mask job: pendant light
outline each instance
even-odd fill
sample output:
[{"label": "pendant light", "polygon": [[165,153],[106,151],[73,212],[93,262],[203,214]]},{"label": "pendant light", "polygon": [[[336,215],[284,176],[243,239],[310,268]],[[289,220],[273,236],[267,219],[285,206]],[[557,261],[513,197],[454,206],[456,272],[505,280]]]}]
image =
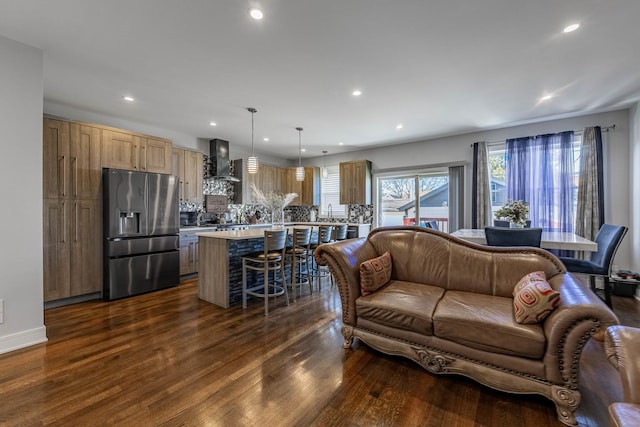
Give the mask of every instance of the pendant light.
[{"label": "pendant light", "polygon": [[326,156],[328,152],[325,150],[322,151],[322,152],[324,156],[324,167],[322,171],[322,176],[323,178],[327,178],[328,176],[328,172],[326,160]]},{"label": "pendant light", "polygon": [[251,156],[248,157],[247,162],[247,172],[250,174],[256,174],[258,171],[258,157],[254,155],[254,114],[258,111],[254,108],[250,107],[246,109],[251,113],[252,121],[251,120],[252,125],[251,142]]},{"label": "pendant light", "polygon": [[304,129],[300,127],[295,128],[299,133],[299,163],[297,168],[296,169],[296,180],[299,181],[304,181],[305,175],[305,171],[301,164],[301,133]]}]

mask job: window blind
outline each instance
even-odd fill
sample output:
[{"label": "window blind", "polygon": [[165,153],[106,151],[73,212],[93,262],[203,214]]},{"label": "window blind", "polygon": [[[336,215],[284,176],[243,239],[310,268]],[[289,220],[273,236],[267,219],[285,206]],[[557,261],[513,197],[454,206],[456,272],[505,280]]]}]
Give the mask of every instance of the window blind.
[{"label": "window blind", "polygon": [[333,217],[346,215],[346,205],[340,205],[340,182],[339,165],[335,165],[333,166],[327,166],[328,173],[326,178],[324,177],[321,178],[321,194],[320,215],[324,216],[328,216],[329,212],[328,206],[331,204]]}]

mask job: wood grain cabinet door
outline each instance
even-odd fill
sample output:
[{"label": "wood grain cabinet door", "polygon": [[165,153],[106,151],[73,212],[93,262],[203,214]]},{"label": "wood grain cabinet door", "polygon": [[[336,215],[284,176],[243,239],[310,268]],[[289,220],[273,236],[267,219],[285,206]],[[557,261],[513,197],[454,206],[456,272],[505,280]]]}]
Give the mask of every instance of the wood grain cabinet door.
[{"label": "wood grain cabinet door", "polygon": [[43,198],[55,198],[68,197],[71,190],[70,174],[71,170],[70,154],[69,123],[62,121],[48,118],[44,118],[43,123]]},{"label": "wood grain cabinet door", "polygon": [[203,154],[198,152],[185,150],[184,158],[185,164],[184,168],[185,194],[185,200],[190,202],[201,203],[203,200],[203,187],[202,183],[203,177]]},{"label": "wood grain cabinet door", "polygon": [[70,203],[71,212],[70,243],[70,291],[72,296],[102,291],[102,241],[101,200],[78,200]]},{"label": "wood grain cabinet door", "polygon": [[179,201],[184,202],[186,197],[185,188],[185,150],[177,148],[172,148],[172,175],[179,177]]},{"label": "wood grain cabinet door", "polygon": [[98,128],[71,122],[70,129],[70,192],[72,198],[89,199],[99,199],[101,196],[100,184],[101,180],[101,145],[102,131]]},{"label": "wood grain cabinet door", "polygon": [[139,162],[141,138],[139,136],[127,133],[104,129],[102,133],[102,163],[104,167],[128,170],[139,170]]},{"label": "wood grain cabinet door", "polygon": [[139,168],[143,171],[157,173],[171,174],[172,170],[172,144],[170,141],[166,140],[151,138],[143,138],[140,145]]},{"label": "wood grain cabinet door", "polygon": [[71,201],[63,199],[43,199],[43,282],[43,293],[44,301],[49,301],[69,297],[71,293],[70,282],[70,252],[71,232],[68,220],[71,214]]}]

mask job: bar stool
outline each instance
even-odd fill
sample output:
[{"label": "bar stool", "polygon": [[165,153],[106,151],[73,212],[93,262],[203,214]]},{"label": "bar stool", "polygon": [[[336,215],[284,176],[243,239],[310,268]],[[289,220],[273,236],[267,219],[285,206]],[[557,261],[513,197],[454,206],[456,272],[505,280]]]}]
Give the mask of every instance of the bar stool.
[{"label": "bar stool", "polygon": [[[312,286],[309,277],[308,258],[310,249],[312,228],[306,227],[304,228],[294,228],[292,234],[292,245],[287,248],[285,253],[286,257],[290,259],[291,267],[291,280],[290,284],[293,294],[293,301],[296,301],[296,287],[300,287],[307,284],[309,285],[310,293],[312,293]],[[302,268],[304,264],[305,269],[304,274]]]},{"label": "bar stool", "polygon": [[346,224],[339,224],[334,226],[333,241],[340,241],[345,240],[347,239],[348,225]]},{"label": "bar stool", "polygon": [[318,232],[316,241],[311,243],[309,253],[312,258],[312,272],[311,277],[317,278],[318,286],[318,292],[321,288],[321,278],[331,276],[329,271],[326,266],[318,266],[313,257],[313,254],[318,247],[323,244],[329,243],[332,241],[333,227],[332,225],[320,225],[318,228]]},{"label": "bar stool", "polygon": [[[287,288],[285,281],[284,263],[287,234],[287,230],[274,230],[270,229],[264,231],[264,251],[251,253],[242,257],[242,294],[243,308],[246,308],[247,302],[247,295],[264,298],[265,317],[268,315],[268,298],[282,295],[286,295],[287,306],[289,304],[289,300]],[[247,270],[263,271],[263,284],[247,288]],[[278,285],[276,279],[276,274],[279,269],[282,285]],[[273,272],[273,285],[269,284],[269,272]]]}]

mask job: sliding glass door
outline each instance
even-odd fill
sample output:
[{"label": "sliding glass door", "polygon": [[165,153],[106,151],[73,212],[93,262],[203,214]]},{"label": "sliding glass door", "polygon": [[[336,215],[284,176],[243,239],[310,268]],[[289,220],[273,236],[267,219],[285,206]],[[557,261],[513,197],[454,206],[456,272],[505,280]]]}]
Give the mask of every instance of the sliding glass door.
[{"label": "sliding glass door", "polygon": [[406,175],[399,173],[391,175],[377,177],[377,226],[404,225],[423,225],[428,221],[436,221],[440,230],[448,233],[450,222],[450,208],[449,169],[440,169],[423,173]]}]

